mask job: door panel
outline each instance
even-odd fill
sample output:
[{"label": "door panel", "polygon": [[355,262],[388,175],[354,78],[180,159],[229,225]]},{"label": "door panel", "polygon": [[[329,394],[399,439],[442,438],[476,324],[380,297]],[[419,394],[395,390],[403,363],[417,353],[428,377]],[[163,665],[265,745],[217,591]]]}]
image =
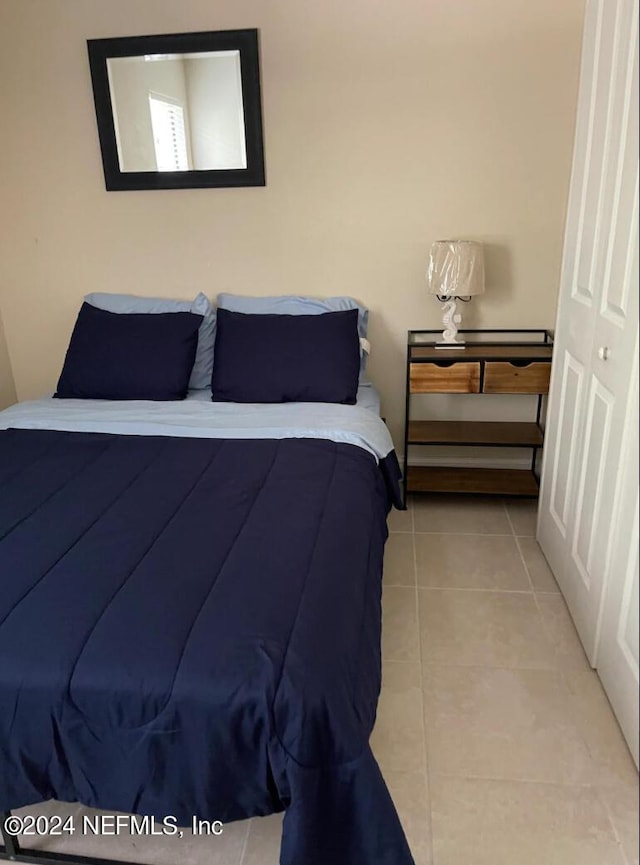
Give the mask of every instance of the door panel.
[{"label": "door panel", "polygon": [[[563,542],[566,537],[569,508],[568,486],[573,467],[573,455],[572,443],[577,435],[584,369],[569,353],[565,352],[560,388],[561,392],[559,410],[559,420],[553,441],[548,437],[555,453],[551,481],[550,512]],[[548,548],[549,558],[562,560],[564,544],[560,544],[556,554],[555,546],[552,552],[550,542]]]},{"label": "door panel", "polygon": [[638,106],[638,53],[637,48],[638,12],[636,4],[625,4],[621,12],[620,28],[627,44],[622,46],[631,60],[626,69],[626,78],[621,75],[620,85],[614,88],[612,98],[613,105],[611,123],[611,148],[616,157],[614,173],[608,178],[604,224],[610,229],[603,233],[604,242],[600,257],[603,263],[602,272],[597,274],[603,285],[600,313],[614,323],[624,327],[623,320],[627,317],[630,291],[638,285],[631,285],[630,274],[632,266],[633,238],[637,233],[638,168],[638,131],[639,127]]},{"label": "door panel", "polygon": [[615,398],[593,377],[586,413],[587,420],[586,439],[582,462],[580,469],[578,494],[573,531],[572,557],[585,588],[590,591],[594,544],[600,527],[600,500],[608,450],[611,414]]},{"label": "door panel", "polygon": [[636,363],[633,372],[625,426],[625,436],[622,449],[614,514],[615,533],[607,566],[607,590],[603,611],[597,657],[598,672],[635,760],[638,766],[639,712],[638,706],[639,670],[639,586],[638,553],[639,547],[638,524],[639,519],[638,462],[638,376]]},{"label": "door panel", "polygon": [[601,217],[601,196],[602,170],[607,142],[607,126],[598,120],[607,114],[609,100],[610,78],[608,71],[612,69],[615,40],[615,18],[603,10],[604,0],[588,5],[586,13],[589,29],[585,36],[584,58],[587,45],[591,44],[595,47],[588,53],[597,59],[592,68],[588,87],[590,98],[584,107],[588,118],[580,144],[584,151],[580,158],[581,165],[579,219],[575,250],[576,260],[575,279],[572,283],[572,293],[575,299],[583,302],[590,309],[594,295],[600,289],[595,277],[594,258],[596,254],[598,230]]}]

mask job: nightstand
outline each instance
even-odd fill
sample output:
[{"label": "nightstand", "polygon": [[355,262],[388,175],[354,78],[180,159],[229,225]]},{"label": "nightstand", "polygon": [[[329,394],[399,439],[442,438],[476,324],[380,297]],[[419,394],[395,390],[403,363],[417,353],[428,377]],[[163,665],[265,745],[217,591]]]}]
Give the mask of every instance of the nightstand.
[{"label": "nightstand", "polygon": [[[405,493],[473,493],[536,497],[540,488],[535,458],[543,443],[543,397],[548,393],[553,349],[551,332],[543,330],[463,330],[458,333],[466,340],[465,347],[452,349],[435,347],[441,331],[408,331],[406,370],[406,390],[404,464]],[[524,394],[532,396],[532,421],[491,420],[483,421],[415,419],[412,396],[431,394],[476,394],[480,397],[489,394]],[[412,465],[408,464],[408,447],[423,446],[470,446],[531,449],[530,469]]]}]

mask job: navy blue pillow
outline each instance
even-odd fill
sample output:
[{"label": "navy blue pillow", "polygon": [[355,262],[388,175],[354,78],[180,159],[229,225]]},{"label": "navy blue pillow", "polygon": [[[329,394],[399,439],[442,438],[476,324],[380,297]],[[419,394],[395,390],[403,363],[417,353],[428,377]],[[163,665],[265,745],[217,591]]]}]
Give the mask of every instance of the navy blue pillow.
[{"label": "navy blue pillow", "polygon": [[212,380],[212,400],[245,403],[318,402],[353,404],[356,400],[360,365],[360,352],[357,309],[308,315],[264,314],[249,314],[233,312],[219,308],[217,312],[217,323]]},{"label": "navy blue pillow", "polygon": [[100,309],[85,302],[81,308],[73,331],[55,396],[61,398],[128,400],[135,399],[158,400],[180,400],[185,398],[197,348],[198,332],[203,316],[187,312],[148,314],[119,314]]}]

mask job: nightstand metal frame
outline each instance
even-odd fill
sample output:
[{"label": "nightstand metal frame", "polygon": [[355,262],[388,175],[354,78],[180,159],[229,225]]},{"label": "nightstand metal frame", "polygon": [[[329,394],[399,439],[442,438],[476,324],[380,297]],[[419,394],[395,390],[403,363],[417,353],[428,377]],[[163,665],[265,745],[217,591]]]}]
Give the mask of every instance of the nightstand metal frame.
[{"label": "nightstand metal frame", "polygon": [[[547,329],[467,329],[458,332],[469,337],[463,349],[448,352],[435,346],[441,330],[409,330],[407,343],[403,471],[405,504],[407,493],[418,492],[537,496],[539,481],[537,466],[538,451],[543,447],[544,430],[542,426],[543,408],[548,388],[543,388],[540,392],[528,390],[502,391],[507,393],[537,396],[535,422],[490,422],[454,421],[415,422],[411,420],[411,396],[418,394],[425,395],[429,393],[494,394],[500,391],[485,391],[486,363],[506,363],[516,368],[525,368],[534,363],[551,365],[554,335]],[[422,445],[472,447],[531,448],[530,471],[516,469],[445,469],[409,466],[409,447]],[[479,381],[477,390],[441,389],[411,390],[411,365],[427,363],[437,367],[449,367],[459,363],[477,363],[479,367]],[[490,433],[497,434],[493,440]]]}]

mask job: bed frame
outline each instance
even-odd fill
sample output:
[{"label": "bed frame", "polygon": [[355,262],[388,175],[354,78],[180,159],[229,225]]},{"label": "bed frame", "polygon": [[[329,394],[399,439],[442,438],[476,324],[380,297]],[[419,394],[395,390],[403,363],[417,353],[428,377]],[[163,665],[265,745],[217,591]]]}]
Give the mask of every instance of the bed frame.
[{"label": "bed frame", "polygon": [[136,865],[127,861],[52,852],[22,848],[19,845],[17,837],[9,833],[5,828],[5,820],[11,816],[11,811],[0,812],[0,834],[4,844],[0,848],[0,861],[6,861],[36,865]]}]

